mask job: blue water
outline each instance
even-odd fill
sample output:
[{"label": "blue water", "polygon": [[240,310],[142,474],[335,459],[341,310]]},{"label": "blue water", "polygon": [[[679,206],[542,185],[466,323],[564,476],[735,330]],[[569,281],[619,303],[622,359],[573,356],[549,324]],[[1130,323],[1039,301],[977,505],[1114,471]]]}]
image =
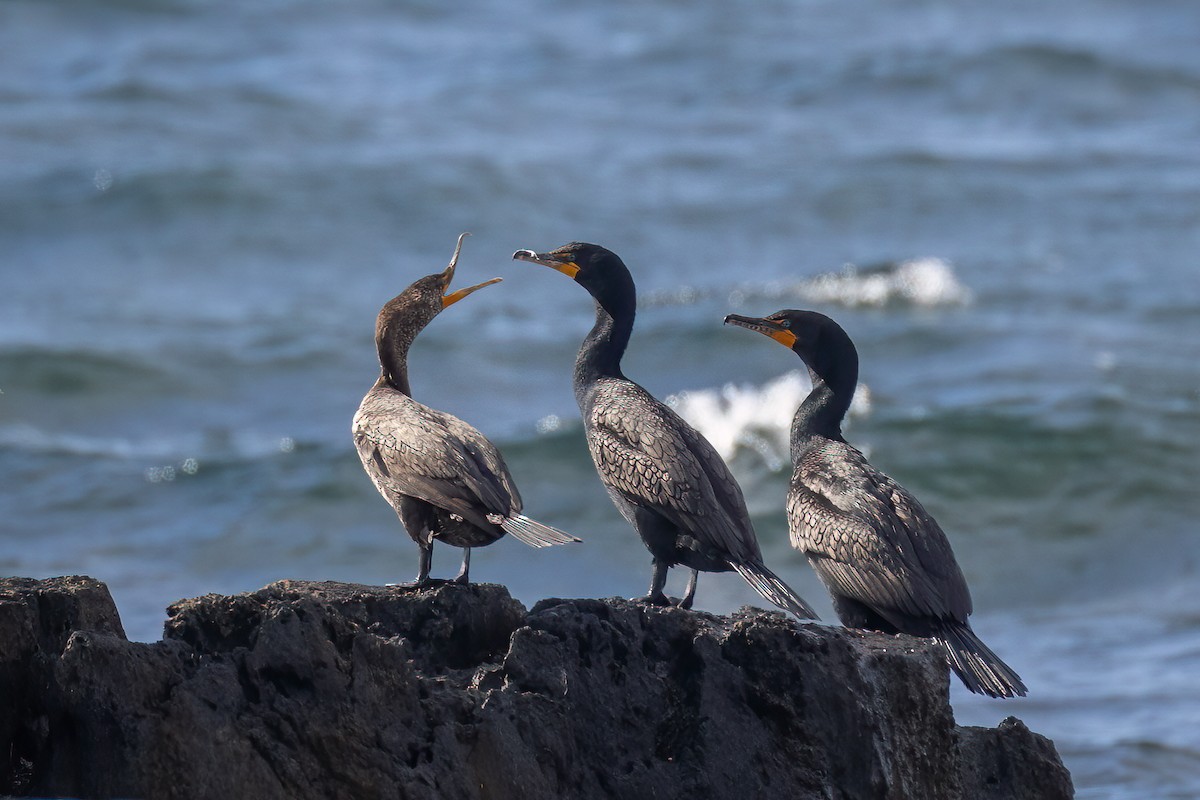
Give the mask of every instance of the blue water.
[{"label": "blue water", "polygon": [[[377,370],[371,332],[377,308],[416,277],[444,267],[458,233],[469,229],[458,280],[506,279],[440,316],[418,341],[411,369],[416,396],[473,422],[503,447],[532,515],[583,536],[585,545],[534,552],[509,539],[475,554],[472,577],[507,584],[517,597],[639,595],[649,580],[648,556],[599,488],[582,441],[570,385],[571,360],[592,319],[587,295],[559,274],[509,259],[512,251],[590,239],[619,252],[634,271],[643,299],[626,371],[691,418],[724,451],[745,488],[768,561],[830,620],[827,596],[785,538],[786,426],[807,382],[788,352],[745,331],[721,328],[723,315],[810,306],[838,318],[859,344],[863,386],[846,434],[923,500],[948,531],[975,594],[975,629],[1026,678],[1029,699],[997,703],[951,688],[959,722],[991,725],[1011,713],[1057,741],[1083,798],[1200,797],[1200,536],[1200,380],[1200,6],[1190,1],[1015,3],[568,3],[66,2],[7,0],[0,16],[0,573],[33,576],[86,573],[109,583],[132,639],[157,640],[168,602],[204,593],[249,591],[282,577],[389,583],[415,574],[416,551],[356,463],[348,422]],[[720,613],[758,600],[736,576],[703,576],[696,604]],[[454,574],[458,551],[435,552],[434,574]]]}]

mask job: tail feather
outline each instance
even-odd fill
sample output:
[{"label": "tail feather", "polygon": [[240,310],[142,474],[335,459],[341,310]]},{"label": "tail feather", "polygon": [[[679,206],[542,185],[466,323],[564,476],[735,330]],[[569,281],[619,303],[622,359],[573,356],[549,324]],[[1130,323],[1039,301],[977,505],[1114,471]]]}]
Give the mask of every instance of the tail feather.
[{"label": "tail feather", "polygon": [[502,529],[511,534],[526,545],[537,548],[582,541],[574,536],[552,527],[539,522],[521,514],[505,518],[499,523]]},{"label": "tail feather", "polygon": [[760,595],[778,607],[802,619],[820,619],[815,611],[784,582],[763,564],[759,563],[730,564]]},{"label": "tail feather", "polygon": [[1027,695],[1027,690],[1019,675],[982,642],[969,626],[959,623],[952,623],[943,627],[934,637],[944,645],[948,654],[950,666],[970,691],[992,697],[1003,698]]}]

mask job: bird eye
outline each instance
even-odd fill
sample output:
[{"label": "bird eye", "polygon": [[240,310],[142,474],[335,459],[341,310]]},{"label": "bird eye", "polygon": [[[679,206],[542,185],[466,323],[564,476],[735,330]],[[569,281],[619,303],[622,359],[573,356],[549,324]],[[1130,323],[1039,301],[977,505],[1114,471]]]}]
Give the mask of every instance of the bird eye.
[{"label": "bird eye", "polygon": [[784,329],[790,328],[791,324],[790,320],[785,319],[780,322],[781,327],[786,328]]}]

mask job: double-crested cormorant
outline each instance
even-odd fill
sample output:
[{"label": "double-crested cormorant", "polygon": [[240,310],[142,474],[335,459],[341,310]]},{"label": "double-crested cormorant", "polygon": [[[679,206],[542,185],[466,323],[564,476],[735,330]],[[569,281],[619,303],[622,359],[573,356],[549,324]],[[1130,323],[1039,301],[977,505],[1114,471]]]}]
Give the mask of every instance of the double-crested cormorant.
[{"label": "double-crested cormorant", "polygon": [[796,411],[791,430],[791,456],[794,468],[787,506],[792,545],[803,552],[832,595],[834,606],[844,626],[934,638],[948,651],[950,665],[970,691],[996,697],[1025,696],[1026,688],[1018,675],[978,638],[967,621],[973,607],[969,591],[946,536],[934,519],[908,491],[869,464],[863,454],[844,440],[840,429],[857,384],[859,359],[851,339],[834,320],[813,311],[783,310],[761,319],[729,314],[724,322],[758,331],[792,349],[808,367],[814,388]]},{"label": "double-crested cormorant", "polygon": [[763,598],[801,618],[815,618],[815,613],[796,593],[765,566],[740,488],[711,444],[670,409],[623,375],[620,363],[632,330],[636,308],[636,290],[629,271],[617,255],[595,244],[571,243],[547,253],[519,250],[513,258],[551,267],[573,278],[591,294],[596,304],[596,323],[582,344],[574,370],[574,389],[584,424],[588,446],[600,477],[621,514],[635,528],[652,554],[654,569],[647,600],[658,605],[670,602],[662,592],[669,567],[680,564],[693,570],[680,607],[692,606],[699,570],[721,572],[736,570]]},{"label": "double-crested cormorant", "polygon": [[580,540],[522,515],[522,500],[500,453],[479,431],[454,416],[427,407],[411,398],[407,367],[408,350],[419,333],[441,310],[477,290],[501,280],[497,278],[447,294],[466,233],[461,234],[447,270],[420,278],[382,308],[376,320],[376,341],[382,374],[364,398],[351,424],[356,447],[363,465],[375,486],[393,508],[420,550],[420,567],[414,586],[428,584],[434,539],[464,549],[462,568],[455,581],[467,584],[471,548],[491,544],[508,532],[530,546],[540,547]]}]

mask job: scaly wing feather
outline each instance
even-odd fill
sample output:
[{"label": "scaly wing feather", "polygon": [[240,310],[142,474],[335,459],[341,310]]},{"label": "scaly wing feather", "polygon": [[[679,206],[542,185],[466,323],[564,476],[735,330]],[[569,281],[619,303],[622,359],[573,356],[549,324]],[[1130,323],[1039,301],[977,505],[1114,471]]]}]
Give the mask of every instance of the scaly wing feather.
[{"label": "scaly wing feather", "polygon": [[734,562],[762,560],[740,488],[711,444],[681,418],[635,383],[615,380],[599,384],[586,422],[589,448],[603,483],[631,503],[657,512],[705,548],[718,551]]},{"label": "scaly wing feather", "polygon": [[459,515],[481,526],[492,525],[485,517],[489,514],[507,515],[520,512],[521,502],[503,459],[492,443],[477,430],[451,415],[431,409],[397,392],[374,389],[364,400],[353,422],[355,444],[364,467],[381,493],[394,505],[399,494],[415,497]]},{"label": "scaly wing feather", "polygon": [[816,571],[834,592],[866,604],[885,617],[892,614],[965,620],[972,610],[969,592],[944,532],[911,494],[885,475],[874,469],[860,452],[844,442],[830,441],[820,448],[807,451],[795,468],[788,503],[789,524],[794,545],[808,555]]}]

